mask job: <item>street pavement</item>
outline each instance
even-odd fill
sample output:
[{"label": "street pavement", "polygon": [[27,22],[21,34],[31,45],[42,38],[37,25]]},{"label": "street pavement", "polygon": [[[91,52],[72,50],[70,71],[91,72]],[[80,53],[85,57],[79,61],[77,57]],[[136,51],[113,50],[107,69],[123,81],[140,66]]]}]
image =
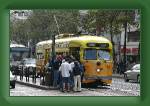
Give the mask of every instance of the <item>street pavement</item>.
[{"label": "street pavement", "polygon": [[130,81],[132,82],[124,82],[124,79],[116,77],[117,78],[113,78],[112,83],[110,86],[100,86],[96,88],[82,88],[82,92],[75,92],[71,91],[71,92],[64,93],[58,90],[50,89],[41,89],[40,87],[40,89],[36,87],[28,86],[17,83],[15,89],[10,89],[10,96],[140,96],[140,85],[141,84],[137,83]]}]

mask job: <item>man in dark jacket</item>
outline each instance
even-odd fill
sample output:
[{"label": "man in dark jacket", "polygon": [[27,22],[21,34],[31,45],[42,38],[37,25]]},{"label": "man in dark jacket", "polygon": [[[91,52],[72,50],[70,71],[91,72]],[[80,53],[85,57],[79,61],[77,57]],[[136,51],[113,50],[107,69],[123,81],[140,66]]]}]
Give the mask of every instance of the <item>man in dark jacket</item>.
[{"label": "man in dark jacket", "polygon": [[81,91],[81,69],[78,61],[75,61],[74,64],[73,72],[74,78],[74,91]]},{"label": "man in dark jacket", "polygon": [[61,64],[58,58],[57,57],[54,61],[53,65],[54,77],[54,84],[53,82],[54,87],[57,87],[58,82],[59,70],[60,64]]}]

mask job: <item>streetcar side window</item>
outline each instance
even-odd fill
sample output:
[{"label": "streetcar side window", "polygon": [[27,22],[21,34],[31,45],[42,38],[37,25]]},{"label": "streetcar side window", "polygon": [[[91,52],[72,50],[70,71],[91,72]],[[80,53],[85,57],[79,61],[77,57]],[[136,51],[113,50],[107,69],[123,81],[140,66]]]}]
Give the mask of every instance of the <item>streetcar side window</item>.
[{"label": "streetcar side window", "polygon": [[75,56],[75,60],[76,58],[79,62],[80,58],[80,47],[73,47],[71,48],[70,49],[70,56],[71,54],[74,58]]},{"label": "streetcar side window", "polygon": [[96,49],[86,49],[84,52],[84,59],[87,60],[96,60],[97,58],[97,53]]},{"label": "streetcar side window", "polygon": [[43,58],[43,53],[37,53],[37,59],[43,59],[44,57]]}]

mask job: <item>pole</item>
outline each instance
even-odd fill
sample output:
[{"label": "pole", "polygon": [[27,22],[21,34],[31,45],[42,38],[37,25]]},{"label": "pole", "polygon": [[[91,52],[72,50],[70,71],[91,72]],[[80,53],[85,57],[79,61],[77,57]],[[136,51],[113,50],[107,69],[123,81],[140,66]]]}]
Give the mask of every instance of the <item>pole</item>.
[{"label": "pole", "polygon": [[[55,34],[56,34],[54,30],[52,37],[52,67],[54,62],[55,56]],[[55,14],[54,16],[53,14],[54,20],[56,23],[57,28],[58,32],[58,34],[60,34],[59,27]]]},{"label": "pole", "polygon": [[138,51],[138,62],[140,62],[140,42],[139,40]]},{"label": "pole", "polygon": [[[52,37],[52,68],[53,72],[52,70],[53,80],[52,78],[53,82],[52,80],[53,84],[54,87],[54,83],[56,78],[53,77],[57,77],[55,76],[56,72],[53,71],[55,71],[53,65],[54,67],[55,54],[56,54],[55,51],[55,38],[56,32],[54,30]],[[55,15],[53,15],[54,19],[54,20],[56,23],[58,34],[60,34],[59,26]]]},{"label": "pole", "polygon": [[[56,32],[54,30],[52,37],[52,68],[53,66],[53,65],[55,57],[55,36]],[[55,15],[53,15],[54,19],[54,20],[56,23],[57,28],[58,32],[59,35],[60,33],[59,26]]]},{"label": "pole", "polygon": [[49,72],[48,70],[48,76],[50,76],[49,81],[48,79],[48,83],[49,83],[51,87],[53,85],[54,79],[54,67],[52,66],[54,66],[55,52],[55,34],[53,31],[51,38],[52,36],[51,40],[52,38],[52,48],[50,54],[51,58],[50,56],[50,61],[48,60],[51,67],[51,71]]},{"label": "pole", "polygon": [[124,71],[126,71],[126,42],[127,30],[127,9],[125,13],[126,18],[124,24],[125,33],[124,40],[124,49],[123,47],[124,53]]},{"label": "pole", "polygon": [[55,55],[55,34],[53,34],[52,37],[52,66],[53,66]]}]

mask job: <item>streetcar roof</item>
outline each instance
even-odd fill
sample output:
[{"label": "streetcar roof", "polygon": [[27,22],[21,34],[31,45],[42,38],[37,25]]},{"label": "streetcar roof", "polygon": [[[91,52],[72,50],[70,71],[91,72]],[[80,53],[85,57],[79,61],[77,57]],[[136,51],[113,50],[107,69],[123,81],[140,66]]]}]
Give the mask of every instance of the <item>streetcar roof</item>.
[{"label": "streetcar roof", "polygon": [[[89,36],[85,35],[87,36],[73,37],[68,38],[56,39],[55,43],[56,42],[57,43],[58,42],[62,42],[75,41],[97,41],[106,42],[110,42],[107,38],[98,36]],[[37,46],[47,44],[51,44],[52,42],[52,40],[45,40],[47,41],[42,41],[36,44]]]},{"label": "streetcar roof", "polygon": [[24,45],[20,44],[10,44],[10,47],[26,47]]}]

